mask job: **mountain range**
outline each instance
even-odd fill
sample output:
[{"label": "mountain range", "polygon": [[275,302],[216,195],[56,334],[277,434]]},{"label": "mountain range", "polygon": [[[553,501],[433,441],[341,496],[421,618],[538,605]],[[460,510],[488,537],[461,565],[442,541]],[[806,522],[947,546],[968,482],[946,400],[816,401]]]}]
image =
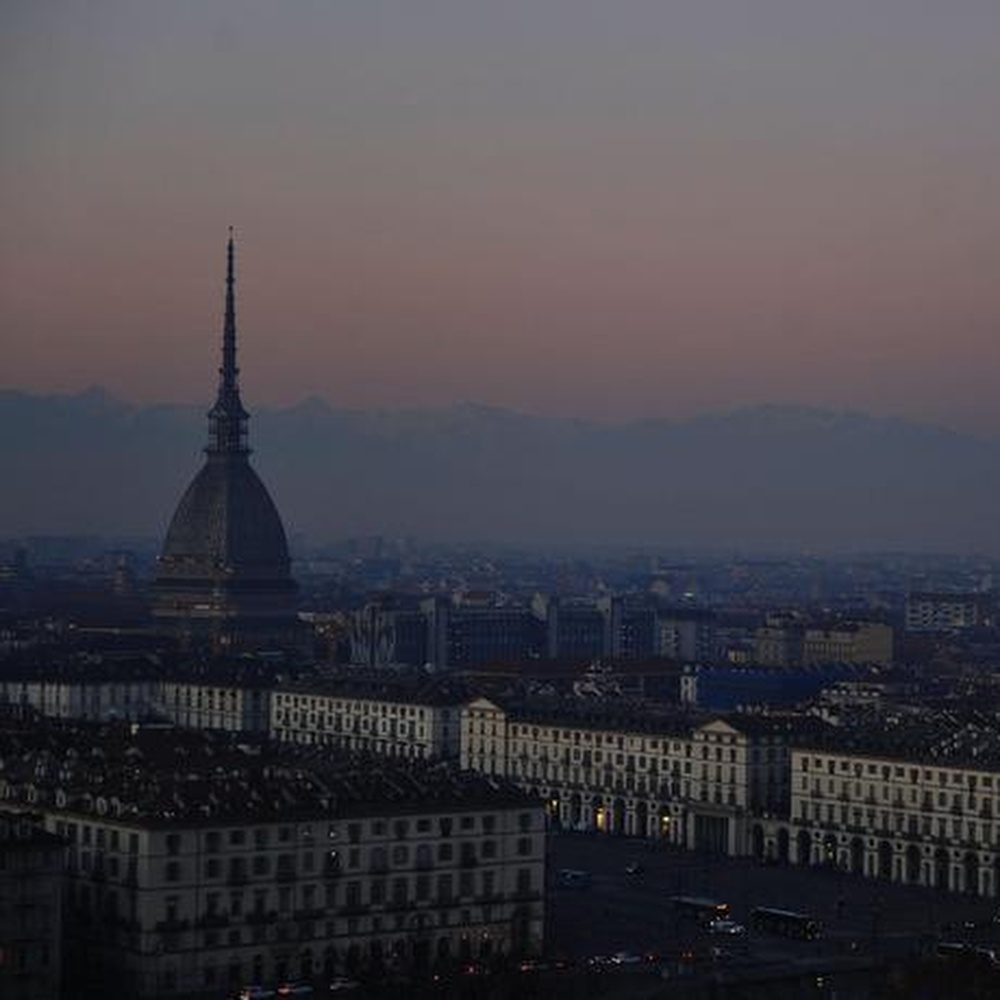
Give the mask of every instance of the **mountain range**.
[{"label": "mountain range", "polygon": [[[585,420],[538,417],[472,404],[432,410],[355,411],[311,399],[290,408],[255,410],[250,427],[255,465],[283,514],[290,535],[319,543],[367,534],[447,542],[489,541],[541,547],[658,546],[662,548],[784,552],[891,551],[1000,554],[1000,442],[903,420],[791,406],[762,406],[679,421],[651,420],[612,425]],[[176,502],[201,463],[207,425],[203,407],[131,405],[95,388],[76,395],[45,396],[0,390],[0,535],[86,534],[162,536]]]}]

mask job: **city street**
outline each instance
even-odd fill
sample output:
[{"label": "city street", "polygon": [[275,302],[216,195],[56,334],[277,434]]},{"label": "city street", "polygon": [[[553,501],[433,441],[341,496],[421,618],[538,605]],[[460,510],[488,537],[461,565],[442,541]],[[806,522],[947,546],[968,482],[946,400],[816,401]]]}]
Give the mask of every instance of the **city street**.
[{"label": "city street", "polygon": [[[836,871],[783,866],[759,866],[747,859],[701,856],[641,841],[588,834],[559,834],[551,838],[548,953],[578,961],[599,956],[654,953],[671,961],[686,951],[730,967],[843,956],[906,957],[932,954],[937,941],[972,940],[986,944],[998,938],[992,918],[998,907],[994,901],[864,879]],[[822,924],[822,934],[816,941],[799,941],[757,932],[750,926],[750,913],[755,906],[770,906],[806,913]],[[714,935],[671,905],[670,898],[681,895],[708,897],[729,904],[732,918],[746,928],[744,936]],[[560,869],[579,869],[591,874],[585,887],[561,887],[557,874]],[[629,864],[641,865],[641,874],[627,874]]]}]

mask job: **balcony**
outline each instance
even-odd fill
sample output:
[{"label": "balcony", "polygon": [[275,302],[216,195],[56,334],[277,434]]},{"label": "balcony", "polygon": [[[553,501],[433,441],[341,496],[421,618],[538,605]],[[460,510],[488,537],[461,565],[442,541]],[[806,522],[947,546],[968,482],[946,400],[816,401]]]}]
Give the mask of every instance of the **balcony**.
[{"label": "balcony", "polygon": [[272,923],[276,919],[277,915],[276,911],[271,911],[255,910],[247,913],[245,919],[247,924],[252,925],[260,925]]},{"label": "balcony", "polygon": [[190,929],[190,922],[186,919],[169,918],[158,922],[153,926],[156,932],[169,934],[182,932]]},{"label": "balcony", "polygon": [[296,881],[298,876],[295,869],[287,868],[278,869],[275,874],[275,880],[280,883],[287,883]]},{"label": "balcony", "polygon": [[536,890],[515,890],[509,897],[511,901],[519,903],[541,901],[542,897],[542,893]]},{"label": "balcony", "polygon": [[197,920],[196,925],[202,928],[220,928],[228,926],[230,921],[228,914],[218,913],[213,913],[209,914],[205,914]]}]

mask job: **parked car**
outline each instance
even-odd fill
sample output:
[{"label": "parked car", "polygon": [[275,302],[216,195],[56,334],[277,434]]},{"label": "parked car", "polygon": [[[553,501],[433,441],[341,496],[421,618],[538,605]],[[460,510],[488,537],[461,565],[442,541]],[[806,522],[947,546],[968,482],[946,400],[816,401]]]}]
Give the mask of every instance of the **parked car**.
[{"label": "parked car", "polygon": [[330,981],[329,988],[329,992],[333,993],[348,992],[358,989],[361,985],[358,981],[345,977],[336,977]]},{"label": "parked car", "polygon": [[313,987],[307,983],[285,982],[278,985],[276,993],[277,997],[282,998],[312,997],[314,993]]},{"label": "parked car", "polygon": [[274,990],[268,988],[258,984],[252,984],[243,987],[236,996],[236,1000],[269,1000],[275,996]]},{"label": "parked car", "polygon": [[745,934],[746,930],[744,926],[733,920],[722,918],[718,918],[709,922],[708,927],[710,933],[719,935],[734,936],[740,936]]},{"label": "parked car", "polygon": [[559,886],[567,888],[584,889],[589,887],[591,883],[591,877],[588,871],[580,869],[560,869],[557,875],[557,882]]}]

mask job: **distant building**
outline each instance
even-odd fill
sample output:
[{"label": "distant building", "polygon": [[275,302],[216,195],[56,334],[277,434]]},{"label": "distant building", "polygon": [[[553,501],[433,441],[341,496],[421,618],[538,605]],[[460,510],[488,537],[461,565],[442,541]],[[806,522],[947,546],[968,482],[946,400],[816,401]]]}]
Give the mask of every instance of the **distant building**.
[{"label": "distant building", "polygon": [[276,506],[248,460],[247,423],[249,416],[240,399],[236,353],[234,246],[230,235],[227,253],[226,304],[218,397],[209,414],[210,431],[205,464],[188,487],[172,518],[158,563],[153,614],[167,629],[193,641],[206,640],[221,647],[292,642],[295,633],[297,588],[291,577],[287,539]]},{"label": "distant building", "polygon": [[428,682],[417,688],[388,683],[366,685],[348,680],[338,681],[314,681],[285,685],[275,690],[272,696],[271,735],[280,741],[322,746],[349,751],[368,751],[382,756],[432,760],[459,760],[461,708],[467,699],[464,695],[451,693],[446,686]]},{"label": "distant building", "polygon": [[657,621],[658,632],[655,655],[684,663],[713,662],[717,651],[716,628],[717,622],[714,613],[699,609],[682,609],[661,612]]},{"label": "distant building", "polygon": [[364,607],[351,615],[349,626],[350,660],[352,664],[378,668],[402,665],[421,666],[431,660],[429,637],[429,619],[421,600],[386,597],[366,603]]},{"label": "distant building", "polygon": [[614,660],[642,660],[651,658],[654,654],[657,642],[657,615],[655,606],[648,598],[629,595],[616,595],[599,599],[596,606],[605,618],[605,637],[603,655]]},{"label": "distant building", "polygon": [[754,637],[754,659],[756,664],[763,667],[796,667],[802,665],[803,651],[804,623],[800,616],[786,615],[769,615],[763,626],[757,627]]},{"label": "distant building", "polygon": [[272,678],[269,669],[252,669],[252,664],[212,664],[211,672],[166,668],[157,661],[97,663],[39,664],[23,667],[0,677],[0,705],[31,709],[44,716],[55,719],[101,722],[133,722],[156,719],[195,729],[266,733],[269,727]]},{"label": "distant building", "polygon": [[605,617],[593,601],[567,599],[556,596],[538,594],[534,599],[533,610],[544,631],[543,656],[550,660],[578,660],[597,659],[605,654]]},{"label": "distant building", "polygon": [[828,627],[813,627],[804,629],[802,643],[802,665],[807,666],[832,663],[892,665],[894,633],[891,625],[869,622],[847,622]]},{"label": "distant building", "polygon": [[912,633],[964,631],[977,628],[992,627],[996,622],[995,603],[992,593],[911,592],[907,595],[905,611],[905,630]]}]

